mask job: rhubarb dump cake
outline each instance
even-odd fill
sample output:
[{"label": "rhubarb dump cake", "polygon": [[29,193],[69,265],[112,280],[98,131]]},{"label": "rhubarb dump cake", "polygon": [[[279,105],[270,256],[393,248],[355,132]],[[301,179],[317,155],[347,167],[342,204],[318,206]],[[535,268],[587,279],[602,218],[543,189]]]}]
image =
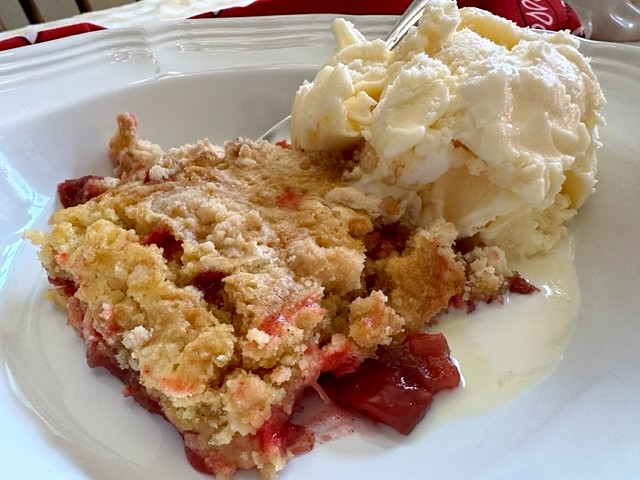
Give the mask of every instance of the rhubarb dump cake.
[{"label": "rhubarb dump cake", "polygon": [[311,449],[314,436],[290,420],[304,389],[313,388],[324,398],[408,433],[423,416],[438,389],[456,387],[460,378],[443,336],[422,333],[424,326],[453,303],[465,306],[503,294],[518,277],[509,271],[499,249],[477,246],[466,254],[454,248],[457,232],[452,225],[440,220],[423,229],[405,223],[406,206],[390,197],[368,196],[350,186],[341,176],[356,160],[335,154],[305,153],[287,147],[239,139],[217,147],[206,140],[164,152],[156,145],[137,138],[135,117],[122,113],[109,147],[116,171],[114,178],[86,177],[61,183],[58,191],[65,207],[53,214],[49,233],[31,232],[29,238],[41,246],[39,254],[54,287],[47,295],[68,311],[68,321],[86,343],[88,365],[106,367],[126,384],[124,392],[152,411],[165,416],[183,436],[188,456],[195,467],[223,478],[240,469],[257,467],[263,478],[273,478],[291,456]]}]

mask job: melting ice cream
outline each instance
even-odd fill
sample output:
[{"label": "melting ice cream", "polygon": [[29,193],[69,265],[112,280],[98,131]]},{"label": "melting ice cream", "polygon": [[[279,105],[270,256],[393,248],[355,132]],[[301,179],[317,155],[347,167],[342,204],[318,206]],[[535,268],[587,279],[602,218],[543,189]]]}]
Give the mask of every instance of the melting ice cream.
[{"label": "melting ice cream", "polygon": [[298,91],[293,105],[291,134],[294,146],[310,151],[340,151],[358,148],[361,160],[353,173],[354,184],[366,192],[391,195],[411,206],[415,222],[423,225],[440,216],[455,224],[461,237],[472,237],[499,246],[512,256],[526,256],[549,251],[565,233],[565,224],[594,190],[599,127],[604,122],[599,112],[605,99],[587,59],[579,51],[579,41],[567,33],[542,33],[519,27],[509,21],[475,8],[457,9],[455,1],[439,0],[429,3],[419,23],[392,52],[382,40],[368,41],[351,23],[339,18],[332,25],[338,48],[312,82],[305,82]]}]

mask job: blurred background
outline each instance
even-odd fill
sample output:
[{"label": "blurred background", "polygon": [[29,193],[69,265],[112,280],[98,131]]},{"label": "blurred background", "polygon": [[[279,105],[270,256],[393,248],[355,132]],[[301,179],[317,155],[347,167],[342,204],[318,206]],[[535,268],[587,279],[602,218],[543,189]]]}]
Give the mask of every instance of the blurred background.
[{"label": "blurred background", "polygon": [[138,0],[0,0],[0,31],[14,29],[26,26],[32,24],[42,23],[71,17],[77,14],[119,6],[130,3]]},{"label": "blurred background", "polygon": [[[187,9],[190,4],[208,5],[204,10],[213,10],[220,6],[235,2],[216,0],[205,2],[201,0],[0,0],[0,32],[69,18],[82,13],[94,12],[139,1],[175,8],[179,7]],[[579,15],[587,39],[623,42],[640,40],[640,0],[565,0]],[[519,0],[523,2],[545,3],[545,0]],[[239,3],[248,4],[248,0]],[[297,0],[302,2],[307,0]]]}]

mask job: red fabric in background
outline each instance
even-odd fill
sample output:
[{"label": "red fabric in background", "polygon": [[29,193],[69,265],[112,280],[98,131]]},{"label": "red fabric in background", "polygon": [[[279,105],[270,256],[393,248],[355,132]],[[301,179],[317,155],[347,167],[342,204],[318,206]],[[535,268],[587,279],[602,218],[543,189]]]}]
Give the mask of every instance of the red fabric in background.
[{"label": "red fabric in background", "polygon": [[[348,15],[399,15],[405,11],[412,0],[258,0],[244,7],[234,7],[216,12],[205,12],[190,18],[234,17],[298,14],[329,13]],[[568,30],[577,34],[581,34],[581,24],[575,12],[561,0],[458,0],[459,7],[474,6],[487,10],[495,14],[512,20],[521,26],[527,26],[549,30]],[[33,43],[37,43],[105,28],[91,23],[81,23],[40,31]],[[30,41],[24,37],[13,37],[5,40],[0,40],[0,51],[23,46],[30,45]]]},{"label": "red fabric in background", "polygon": [[566,30],[573,32],[581,32],[581,24],[577,15],[570,6],[561,0],[457,0],[458,7],[477,7],[491,12],[495,14],[512,20],[522,27],[529,27],[555,31]]},{"label": "red fabric in background", "polygon": [[106,29],[104,27],[90,23],[82,23],[74,24],[51,29],[49,29],[38,32],[35,43],[40,43],[83,33]]},{"label": "red fabric in background", "polygon": [[[254,16],[296,14],[327,13],[333,13],[357,15],[398,15],[403,13],[410,4],[412,0],[347,0],[258,0],[244,7],[235,7],[223,10],[214,16],[223,17]],[[563,0],[457,0],[458,7],[478,7],[513,21],[522,27],[528,26],[548,30],[562,30],[579,31],[581,25],[577,15]]]},{"label": "red fabric in background", "polygon": [[221,11],[217,16],[224,17],[255,16],[296,14],[333,13],[355,15],[401,15],[413,0],[285,0],[258,0],[244,7],[233,7]]}]

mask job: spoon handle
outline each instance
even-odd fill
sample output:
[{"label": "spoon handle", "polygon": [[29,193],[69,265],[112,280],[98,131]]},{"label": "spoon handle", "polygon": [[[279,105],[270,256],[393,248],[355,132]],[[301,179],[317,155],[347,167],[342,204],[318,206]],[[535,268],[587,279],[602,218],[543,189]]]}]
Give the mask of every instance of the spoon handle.
[{"label": "spoon handle", "polygon": [[429,0],[414,0],[409,6],[399,20],[385,38],[385,41],[389,49],[393,49],[406,34],[410,27],[417,23],[423,12],[425,6]]}]

